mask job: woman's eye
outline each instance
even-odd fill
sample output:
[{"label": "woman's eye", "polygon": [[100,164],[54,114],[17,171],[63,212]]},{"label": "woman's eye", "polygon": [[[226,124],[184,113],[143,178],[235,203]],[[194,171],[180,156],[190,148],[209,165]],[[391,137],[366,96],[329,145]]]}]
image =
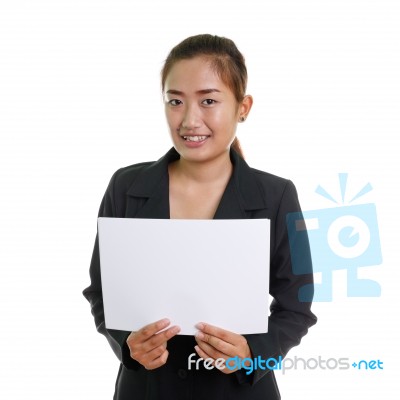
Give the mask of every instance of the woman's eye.
[{"label": "woman's eye", "polygon": [[169,104],[173,106],[176,106],[181,104],[182,102],[180,100],[176,99],[172,99],[168,101]]},{"label": "woman's eye", "polygon": [[216,101],[212,99],[206,99],[201,103],[207,105],[211,105],[215,103],[216,103]]}]

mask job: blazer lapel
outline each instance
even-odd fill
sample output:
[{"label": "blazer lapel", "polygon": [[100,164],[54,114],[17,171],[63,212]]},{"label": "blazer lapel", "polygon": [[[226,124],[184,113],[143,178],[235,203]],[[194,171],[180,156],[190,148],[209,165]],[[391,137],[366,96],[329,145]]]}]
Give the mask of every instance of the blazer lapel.
[{"label": "blazer lapel", "polygon": [[216,212],[214,219],[243,219],[252,218],[253,212],[257,210],[266,209],[265,196],[261,187],[258,183],[255,174],[245,161],[231,148],[230,155],[233,166],[233,173],[229,181]]},{"label": "blazer lapel", "polygon": [[[179,159],[179,155],[173,147],[165,155],[156,162],[148,166],[138,175],[136,179],[127,191],[127,204],[125,216],[129,218],[153,218],[170,219],[169,204],[169,187],[168,164],[173,161]],[[267,208],[263,191],[257,181],[254,173],[245,161],[232,149],[230,155],[233,166],[233,172],[214,215],[214,219],[241,219],[252,218],[252,211],[263,209]]]},{"label": "blazer lapel", "polygon": [[247,214],[241,202],[236,189],[233,174],[229,181],[218,206],[215,214],[213,219],[244,219],[248,218]]},{"label": "blazer lapel", "polygon": [[179,155],[173,147],[165,155],[156,162],[147,167],[140,173],[127,192],[127,203],[125,216],[129,218],[145,218],[166,219],[170,219],[169,204],[169,187],[168,164],[173,161],[179,158]]}]

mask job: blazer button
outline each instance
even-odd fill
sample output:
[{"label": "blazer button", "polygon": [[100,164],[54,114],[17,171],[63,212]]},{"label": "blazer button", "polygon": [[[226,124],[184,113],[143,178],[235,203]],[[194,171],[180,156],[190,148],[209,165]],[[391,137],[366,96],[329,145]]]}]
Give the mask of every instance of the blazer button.
[{"label": "blazer button", "polygon": [[179,369],[178,372],[179,379],[180,377],[182,380],[186,379],[188,374],[186,370],[183,369]]}]

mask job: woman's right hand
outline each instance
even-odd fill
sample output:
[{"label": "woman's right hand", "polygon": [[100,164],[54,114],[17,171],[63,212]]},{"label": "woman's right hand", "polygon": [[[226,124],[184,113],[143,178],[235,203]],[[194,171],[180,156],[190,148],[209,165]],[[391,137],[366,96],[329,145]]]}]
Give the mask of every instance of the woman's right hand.
[{"label": "woman's right hand", "polygon": [[137,361],[148,370],[155,369],[165,364],[168,358],[167,341],[179,333],[180,329],[178,326],[173,326],[165,330],[164,329],[170,325],[170,321],[167,319],[163,319],[145,326],[139,330],[131,333],[128,337],[126,342],[130,350],[130,354],[131,358]]}]

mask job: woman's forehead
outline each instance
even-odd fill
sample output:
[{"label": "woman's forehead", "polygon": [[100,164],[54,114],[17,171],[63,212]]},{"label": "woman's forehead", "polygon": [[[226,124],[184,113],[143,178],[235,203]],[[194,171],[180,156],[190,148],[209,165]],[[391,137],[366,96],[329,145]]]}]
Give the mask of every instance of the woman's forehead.
[{"label": "woman's forehead", "polygon": [[195,92],[206,91],[224,92],[228,89],[214,68],[213,68],[209,59],[202,57],[194,57],[196,58],[180,60],[174,63],[166,78],[165,85],[165,91],[180,91],[184,93],[185,89]]}]

